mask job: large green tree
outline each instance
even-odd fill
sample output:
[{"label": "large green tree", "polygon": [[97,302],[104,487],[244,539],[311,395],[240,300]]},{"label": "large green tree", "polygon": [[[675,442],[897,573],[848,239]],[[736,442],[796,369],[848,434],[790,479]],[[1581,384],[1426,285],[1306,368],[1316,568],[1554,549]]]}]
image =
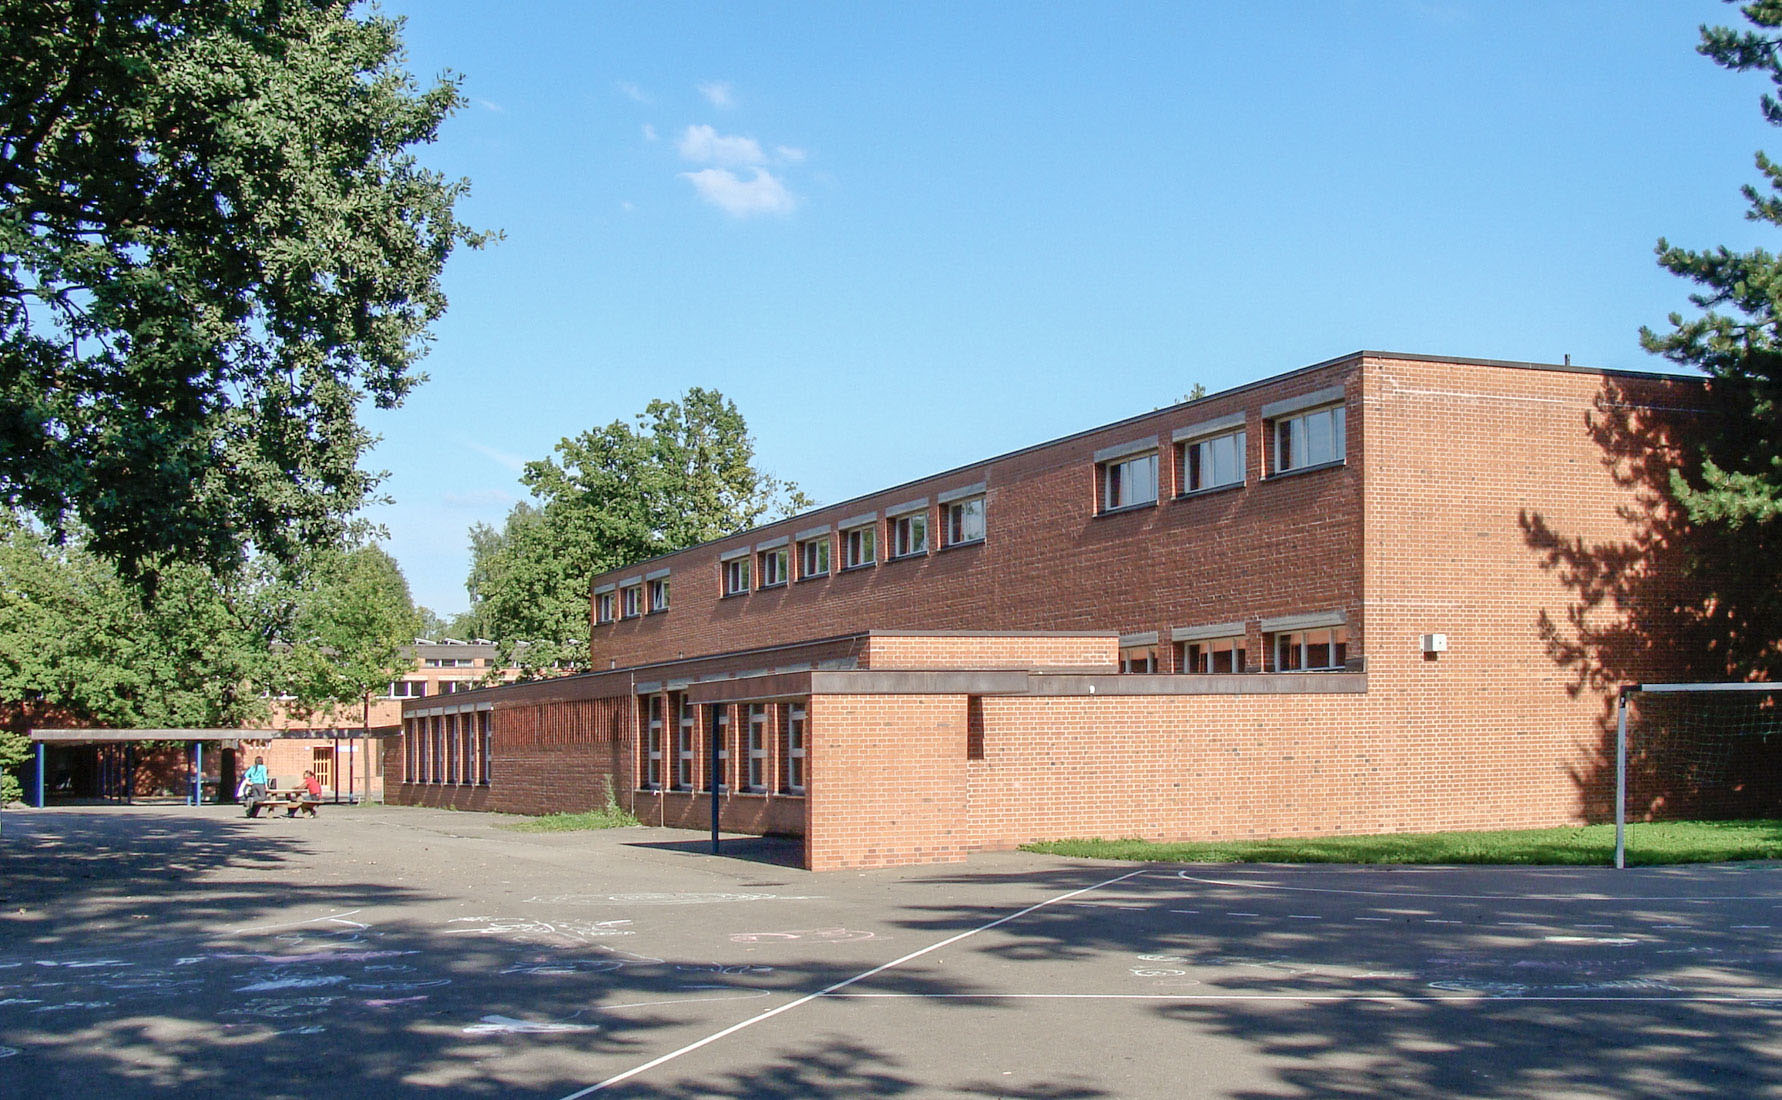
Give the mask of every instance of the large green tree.
[{"label": "large green tree", "polygon": [[275,629],[282,635],[276,644],[277,663],[274,677],[291,710],[303,715],[323,714],[341,704],[361,701],[414,667],[402,649],[415,639],[420,622],[407,582],[395,560],[378,546],[366,545],[347,550],[331,549],[315,556],[303,583],[293,591]]},{"label": "large green tree", "polygon": [[516,661],[530,670],[586,666],[591,578],[598,573],[736,532],[809,506],[802,492],[758,469],[745,420],[734,404],[715,391],[695,387],[677,401],[653,400],[632,424],[619,420],[558,443],[555,457],[527,464],[522,479],[537,503],[517,504],[500,532],[483,524],[472,530],[471,612]]},{"label": "large green tree", "polygon": [[[1676,363],[1700,368],[1715,379],[1715,388],[1731,415],[1706,443],[1699,475],[1673,475],[1673,490],[1693,521],[1775,537],[1782,514],[1782,258],[1762,247],[1740,252],[1723,247],[1690,250],[1661,239],[1656,250],[1662,267],[1701,286],[1690,300],[1701,312],[1697,316],[1669,315],[1669,332],[1641,329],[1642,345]],[[1698,51],[1732,72],[1761,72],[1782,92],[1782,0],[1757,0],[1740,6],[1749,27],[1702,27]],[[1782,166],[1759,151],[1755,162],[1765,186],[1744,185],[1748,219],[1782,227]],[[1782,126],[1782,100],[1768,92],[1761,97],[1762,114],[1770,123]]]},{"label": "large green tree", "polygon": [[[415,615],[407,586],[395,562],[378,547],[330,548],[306,554],[301,571],[259,560],[219,577],[192,563],[165,563],[152,593],[120,580],[110,563],[88,549],[78,531],[58,542],[28,519],[0,511],[0,718],[0,769],[15,761],[28,726],[71,722],[130,728],[252,727],[268,716],[268,696],[283,696],[298,713],[312,713],[359,700],[409,667],[398,648],[411,639]],[[0,776],[0,801],[17,786]]]},{"label": "large green tree", "polygon": [[306,546],[332,544],[378,480],[357,465],[370,439],[355,417],[362,400],[391,408],[410,390],[429,327],[445,307],[438,274],[455,246],[483,244],[452,212],[466,185],[420,168],[410,150],[434,140],[442,120],[463,102],[452,77],[421,86],[404,70],[399,21],[341,0],[0,0],[0,504],[30,510],[55,532],[82,527],[87,548],[133,575],[179,559],[226,572],[254,550],[290,561]]}]

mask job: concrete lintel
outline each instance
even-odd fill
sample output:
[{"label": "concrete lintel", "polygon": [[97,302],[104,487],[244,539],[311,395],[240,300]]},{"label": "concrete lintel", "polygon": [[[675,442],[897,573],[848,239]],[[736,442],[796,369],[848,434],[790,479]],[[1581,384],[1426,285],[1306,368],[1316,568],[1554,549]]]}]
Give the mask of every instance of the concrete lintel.
[{"label": "concrete lintel", "polygon": [[1143,438],[1102,448],[1095,451],[1092,458],[1095,463],[1100,463],[1156,451],[1159,445],[1159,437],[1155,434]]},{"label": "concrete lintel", "polygon": [[1238,429],[1245,427],[1247,414],[1241,410],[1227,415],[1193,424],[1174,430],[1171,436],[1172,442],[1183,442]]},{"label": "concrete lintel", "polygon": [[662,568],[644,573],[644,579],[647,581],[657,580],[669,577],[672,572],[670,568]]},{"label": "concrete lintel", "polygon": [[808,528],[796,532],[794,538],[801,542],[829,535],[832,531],[828,525]]},{"label": "concrete lintel", "polygon": [[1260,416],[1265,420],[1272,419],[1312,408],[1339,403],[1344,400],[1346,391],[1341,383],[1305,394],[1268,403],[1261,407]]},{"label": "concrete lintel", "polygon": [[987,482],[979,481],[973,484],[937,493],[937,502],[944,505],[955,501],[983,495],[987,492]]}]

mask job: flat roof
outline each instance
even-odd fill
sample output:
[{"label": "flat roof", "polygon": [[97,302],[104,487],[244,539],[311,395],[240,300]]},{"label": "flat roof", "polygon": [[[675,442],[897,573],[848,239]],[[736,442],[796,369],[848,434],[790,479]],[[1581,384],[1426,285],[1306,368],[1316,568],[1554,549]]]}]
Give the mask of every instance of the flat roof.
[{"label": "flat roof", "polygon": [[34,742],[53,743],[101,743],[171,741],[277,740],[346,740],[398,736],[400,727],[365,727],[292,730],[258,729],[176,729],[46,728],[29,730],[29,739]]},{"label": "flat roof", "polygon": [[593,575],[595,579],[644,567],[652,563],[715,544],[751,536],[768,528],[791,524],[821,512],[850,506],[859,502],[957,474],[1157,416],[1181,407],[1210,401],[1281,383],[1297,376],[1364,359],[1392,359],[1408,361],[1620,377],[1654,378],[1682,382],[1707,383],[1707,376],[1682,374],[1673,372],[1591,367],[1567,363],[1559,364],[1363,349],[1241,384],[1195,398],[994,455],[832,503],[823,504],[716,538],[633,562]]}]

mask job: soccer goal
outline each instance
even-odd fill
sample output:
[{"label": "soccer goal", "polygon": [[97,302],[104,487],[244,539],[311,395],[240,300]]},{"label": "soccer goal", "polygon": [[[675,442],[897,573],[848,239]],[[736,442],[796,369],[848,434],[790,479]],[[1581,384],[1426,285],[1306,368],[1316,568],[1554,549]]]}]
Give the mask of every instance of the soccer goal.
[{"label": "soccer goal", "polygon": [[1774,737],[1782,734],[1782,683],[1648,683],[1624,686],[1619,693],[1617,708],[1615,811],[1615,867],[1625,868],[1625,832],[1630,760],[1630,724],[1633,728],[1635,777],[1648,799],[1664,801],[1668,812],[1720,817],[1736,811],[1751,788],[1774,782],[1764,761],[1773,762]]}]

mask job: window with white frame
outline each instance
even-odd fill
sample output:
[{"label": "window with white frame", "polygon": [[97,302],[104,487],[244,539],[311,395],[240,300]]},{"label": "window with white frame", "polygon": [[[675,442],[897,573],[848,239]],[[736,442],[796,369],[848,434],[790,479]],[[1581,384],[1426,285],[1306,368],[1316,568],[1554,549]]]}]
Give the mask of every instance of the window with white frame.
[{"label": "window with white frame", "polygon": [[742,556],[722,562],[722,591],[724,596],[732,596],[747,593],[750,589],[750,559],[746,556]]},{"label": "window with white frame", "polygon": [[1274,672],[1293,671],[1331,670],[1345,668],[1347,643],[1346,627],[1341,625],[1294,630],[1277,631],[1271,635]]},{"label": "window with white frame", "polygon": [[1188,493],[1244,483],[1246,475],[1246,430],[1238,430],[1187,441],[1181,445],[1180,483],[1182,492]]},{"label": "window with white frame", "polygon": [[634,618],[643,615],[643,589],[641,584],[627,586],[620,590],[621,602],[621,614],[623,618]]},{"label": "window with white frame", "polygon": [[426,696],[427,683],[423,680],[404,680],[392,682],[389,686],[386,698],[420,698]]},{"label": "window with white frame", "polygon": [[788,579],[788,552],[784,546],[759,552],[759,587],[763,589],[785,585]]},{"label": "window with white frame", "polygon": [[809,579],[828,575],[830,571],[830,549],[831,539],[828,533],[798,542],[798,554],[800,566],[800,579]]},{"label": "window with white frame", "polygon": [[665,698],[659,694],[650,694],[647,702],[644,744],[645,755],[643,771],[643,787],[652,790],[660,789],[663,750]]},{"label": "window with white frame", "polygon": [[444,721],[443,717],[435,715],[431,719],[431,732],[432,768],[431,781],[436,784],[444,782],[445,768]]},{"label": "window with white frame", "polygon": [[492,747],[492,710],[478,711],[480,734],[481,758],[479,765],[479,785],[486,786],[490,785],[493,756]]},{"label": "window with white frame", "polygon": [[768,776],[768,753],[770,742],[770,713],[767,704],[755,703],[748,706],[748,741],[746,787],[750,792],[763,792],[767,790]]},{"label": "window with white frame", "polygon": [[985,537],[985,497],[980,495],[949,502],[943,505],[943,545],[948,547],[983,541]]},{"label": "window with white frame", "polygon": [[1278,473],[1344,461],[1346,456],[1346,409],[1341,403],[1278,417],[1271,421],[1273,434],[1273,472]]},{"label": "window with white frame", "polygon": [[460,753],[461,764],[459,777],[461,785],[473,785],[476,781],[474,772],[476,760],[477,737],[475,712],[466,712],[461,714],[458,730],[461,744]]},{"label": "window with white frame", "polygon": [[694,786],[694,751],[696,732],[696,707],[682,694],[677,697],[678,728],[676,736],[675,787],[681,790],[691,790]]},{"label": "window with white frame", "polygon": [[1157,647],[1155,643],[1150,644],[1121,646],[1119,650],[1119,669],[1122,674],[1148,674],[1157,672]]},{"label": "window with white frame", "polygon": [[1244,673],[1247,668],[1247,644],[1244,634],[1227,635],[1178,643],[1178,669],[1183,673],[1202,674]]},{"label": "window with white frame", "polygon": [[1158,496],[1158,467],[1156,451],[1104,461],[1099,465],[1101,498],[1101,511],[1105,512],[1155,503]]},{"label": "window with white frame", "polygon": [[648,582],[648,610],[652,613],[664,612],[669,609],[670,590],[668,578],[659,578]]},{"label": "window with white frame", "polygon": [[876,561],[876,530],[874,526],[861,526],[845,530],[842,535],[844,550],[844,568],[852,569],[873,565]]},{"label": "window with white frame", "polygon": [[[730,790],[729,762],[730,758],[730,722],[729,705],[719,705],[714,708],[717,731],[716,741],[718,746],[716,769],[718,779],[717,790],[722,791]],[[702,789],[712,790],[712,764],[708,760],[705,772],[701,779]]]},{"label": "window with white frame", "polygon": [[806,782],[805,774],[806,746],[806,707],[802,704],[791,704],[786,707],[784,716],[785,772],[783,780],[785,792],[796,794],[804,793]]},{"label": "window with white frame", "polygon": [[887,522],[890,541],[890,560],[926,554],[928,549],[928,511],[922,510],[889,517]]},{"label": "window with white frame", "polygon": [[610,591],[596,593],[594,597],[594,606],[596,624],[604,624],[614,621],[616,604],[615,593]]},{"label": "window with white frame", "polygon": [[475,689],[478,685],[477,681],[465,680],[440,680],[437,685],[440,694],[451,694]]}]

